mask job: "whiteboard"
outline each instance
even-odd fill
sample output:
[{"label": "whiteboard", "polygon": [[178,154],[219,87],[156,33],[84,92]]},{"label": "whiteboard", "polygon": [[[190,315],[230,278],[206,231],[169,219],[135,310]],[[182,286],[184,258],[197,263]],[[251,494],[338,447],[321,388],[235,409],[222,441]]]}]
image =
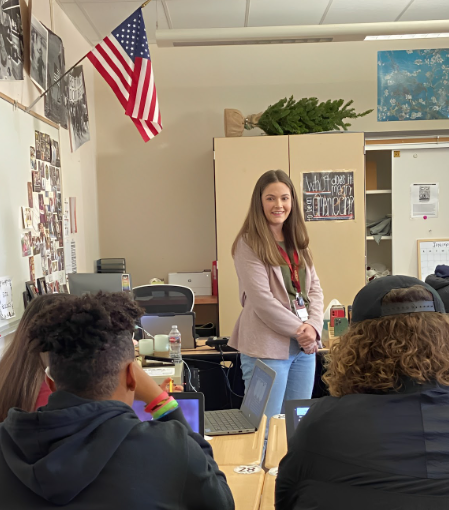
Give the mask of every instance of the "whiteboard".
[{"label": "whiteboard", "polygon": [[[30,280],[29,257],[22,257],[21,242],[21,235],[28,231],[23,228],[21,207],[28,205],[27,183],[32,181],[30,158],[30,147],[35,145],[35,130],[48,134],[50,138],[59,142],[59,129],[54,127],[45,121],[37,118],[15,107],[7,101],[1,98],[0,103],[0,277],[7,276],[12,277],[12,289],[15,317],[8,320],[0,320],[0,332],[1,336],[12,332],[23,314],[24,308],[22,292],[25,291],[25,282]],[[37,279],[42,276],[40,255],[35,255],[35,274]]]},{"label": "whiteboard", "polygon": [[424,239],[418,240],[418,266],[419,278],[424,281],[430,274],[434,274],[437,265],[449,265],[449,238],[443,239]]}]

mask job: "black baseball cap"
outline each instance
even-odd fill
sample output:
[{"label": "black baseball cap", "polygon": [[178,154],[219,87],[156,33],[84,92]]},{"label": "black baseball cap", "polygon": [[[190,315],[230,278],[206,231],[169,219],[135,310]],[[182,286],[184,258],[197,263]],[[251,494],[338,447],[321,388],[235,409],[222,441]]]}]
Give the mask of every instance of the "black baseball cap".
[{"label": "black baseball cap", "polygon": [[[419,312],[434,312],[445,313],[445,307],[438,293],[430,286],[417,278],[406,276],[386,276],[373,280],[360,290],[354,299],[352,311],[352,322],[359,322],[370,319],[374,319],[387,316],[401,314]],[[416,285],[422,286],[431,293],[433,297],[433,301],[424,301],[382,304],[383,297],[393,289],[408,288]]]}]

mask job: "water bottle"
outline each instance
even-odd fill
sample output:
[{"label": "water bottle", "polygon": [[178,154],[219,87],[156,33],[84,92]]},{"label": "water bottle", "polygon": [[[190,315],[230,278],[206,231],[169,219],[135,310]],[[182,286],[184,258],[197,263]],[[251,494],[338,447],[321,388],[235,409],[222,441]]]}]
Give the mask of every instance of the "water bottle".
[{"label": "water bottle", "polygon": [[169,334],[169,350],[170,358],[176,363],[182,363],[181,346],[181,335],[176,325],[174,325],[171,330]]}]

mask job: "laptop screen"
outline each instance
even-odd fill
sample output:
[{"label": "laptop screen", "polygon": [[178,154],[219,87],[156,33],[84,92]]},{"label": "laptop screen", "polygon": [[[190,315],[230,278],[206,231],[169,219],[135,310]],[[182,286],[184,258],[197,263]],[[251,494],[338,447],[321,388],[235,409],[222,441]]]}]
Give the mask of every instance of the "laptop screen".
[{"label": "laptop screen", "polygon": [[275,372],[265,365],[263,365],[265,370],[261,368],[259,360],[255,366],[252,377],[244,398],[241,409],[252,424],[257,428],[259,424],[266,407],[267,402],[269,397],[275,376]]},{"label": "laptop screen", "polygon": [[[177,399],[179,406],[182,410],[185,418],[194,432],[203,434],[200,424],[200,412],[201,402],[197,399]],[[135,400],[132,407],[137,416],[142,421],[151,421],[152,418],[151,414],[144,411],[146,405],[144,402]]]},{"label": "laptop screen", "polygon": [[310,407],[316,403],[318,399],[306,399],[302,400],[294,400],[285,402],[285,414],[287,434],[287,438],[290,439],[294,434],[297,427],[299,423],[309,411]]},{"label": "laptop screen", "polygon": [[298,424],[308,411],[310,407],[298,407],[293,410],[293,419],[295,430]]}]

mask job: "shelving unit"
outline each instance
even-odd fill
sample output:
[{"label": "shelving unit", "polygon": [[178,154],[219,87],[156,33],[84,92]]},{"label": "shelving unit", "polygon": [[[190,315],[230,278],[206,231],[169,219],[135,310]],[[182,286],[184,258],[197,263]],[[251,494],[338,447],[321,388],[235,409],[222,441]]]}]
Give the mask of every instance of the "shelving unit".
[{"label": "shelving unit", "polygon": [[[373,189],[366,189],[366,219],[367,223],[375,221],[392,215],[392,161],[393,153],[391,149],[381,150],[374,150],[372,147],[366,146],[366,186]],[[367,229],[366,234],[366,266],[371,268],[373,264],[383,264],[391,273],[392,269],[392,235],[382,237],[380,243],[375,242],[374,238]]]},{"label": "shelving unit", "polygon": [[375,194],[391,194],[392,192],[392,190],[390,189],[386,190],[366,190],[366,194],[368,195]]}]

